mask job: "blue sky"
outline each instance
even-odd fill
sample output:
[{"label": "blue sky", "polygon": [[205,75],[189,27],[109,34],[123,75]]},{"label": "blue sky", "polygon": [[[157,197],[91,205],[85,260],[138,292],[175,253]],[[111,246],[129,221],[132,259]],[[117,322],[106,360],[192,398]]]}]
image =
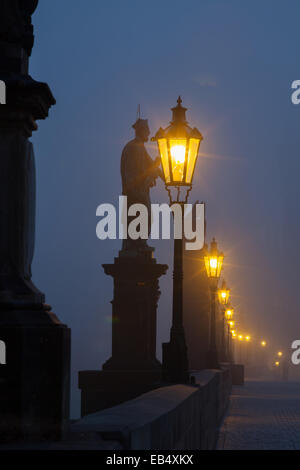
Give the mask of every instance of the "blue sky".
[{"label": "blue sky", "polygon": [[[226,0],[155,0],[151,1],[119,0],[41,0],[33,18],[36,38],[29,70],[34,79],[48,82],[57,101],[47,120],[39,123],[39,130],[32,138],[35,148],[38,186],[36,243],[33,278],[59,317],[72,328],[73,416],[79,414],[79,395],[76,375],[78,370],[99,368],[110,354],[112,280],[104,275],[101,264],[112,262],[121,243],[117,241],[101,241],[96,238],[96,207],[103,202],[116,202],[121,191],[119,165],[122,148],[133,135],[131,127],[136,117],[137,104],[141,103],[142,117],[148,118],[152,133],[170,121],[170,110],[181,93],[190,123],[201,131],[204,137],[195,174],[191,202],[204,200],[207,205],[208,238],[215,235],[226,256],[224,273],[235,295],[234,300],[244,321],[259,335],[270,336],[283,347],[296,337],[300,328],[297,302],[300,225],[298,218],[299,164],[300,135],[299,130],[300,107],[291,104],[291,81],[300,79],[299,42],[299,1],[255,0],[250,1]],[[168,339],[171,314],[170,296],[171,270],[161,283],[162,294],[158,311],[158,356],[161,342]],[[166,241],[158,241],[154,244],[158,261],[172,265],[172,245]],[[168,201],[163,185],[159,183],[152,191],[152,201]],[[147,149],[153,157],[158,153],[152,143]]]}]

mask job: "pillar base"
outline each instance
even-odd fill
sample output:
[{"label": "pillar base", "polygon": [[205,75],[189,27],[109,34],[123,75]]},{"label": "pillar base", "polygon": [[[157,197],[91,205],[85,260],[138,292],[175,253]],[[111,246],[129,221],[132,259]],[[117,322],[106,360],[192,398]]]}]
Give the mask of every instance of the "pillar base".
[{"label": "pillar base", "polygon": [[31,440],[50,439],[58,440],[63,437],[69,417],[70,361],[70,329],[61,323],[54,314],[44,309],[42,310],[12,311],[0,311],[0,339],[5,345],[5,363],[0,364],[0,442],[20,440],[33,441]]},{"label": "pillar base", "polygon": [[[175,383],[189,383],[189,373],[188,366],[187,349],[184,337],[172,335],[171,332],[171,340],[167,343],[163,343],[163,377],[166,382]],[[184,335],[183,331],[181,335]]]},{"label": "pillar base", "polygon": [[216,350],[212,350],[207,352],[207,368],[212,369],[219,369],[220,367],[219,361],[218,358],[218,353]]}]

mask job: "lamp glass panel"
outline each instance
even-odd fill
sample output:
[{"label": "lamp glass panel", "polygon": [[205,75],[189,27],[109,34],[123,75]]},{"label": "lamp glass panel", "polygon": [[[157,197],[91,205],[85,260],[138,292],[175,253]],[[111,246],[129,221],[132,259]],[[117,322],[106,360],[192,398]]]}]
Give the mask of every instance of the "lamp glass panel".
[{"label": "lamp glass panel", "polygon": [[186,182],[187,183],[192,183],[192,180],[195,166],[197,158],[200,140],[201,139],[191,138],[190,137],[189,142],[188,161],[187,161]]},{"label": "lamp glass panel", "polygon": [[222,255],[221,255],[217,257],[217,272],[216,277],[218,277],[219,279],[221,272],[224,256]]},{"label": "lamp glass panel", "polygon": [[210,277],[210,269],[209,262],[209,258],[208,256],[204,256],[205,268],[206,268],[207,276]]},{"label": "lamp glass panel", "polygon": [[162,139],[158,139],[158,143],[159,149],[164,175],[165,181],[166,183],[170,183],[171,179],[170,176],[170,172],[168,154],[167,139],[163,138]]},{"label": "lamp glass panel", "polygon": [[174,182],[183,182],[185,162],[186,158],[186,139],[170,139],[169,146],[170,144],[170,152],[172,169],[173,179]]}]

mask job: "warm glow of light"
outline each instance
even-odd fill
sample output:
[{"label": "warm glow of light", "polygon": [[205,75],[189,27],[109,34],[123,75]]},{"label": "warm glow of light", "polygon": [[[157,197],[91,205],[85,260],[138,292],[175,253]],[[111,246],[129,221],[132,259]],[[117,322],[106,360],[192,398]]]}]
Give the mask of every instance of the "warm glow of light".
[{"label": "warm glow of light", "polygon": [[221,272],[223,261],[224,256],[222,255],[217,257],[213,256],[206,256],[204,257],[205,261],[205,264],[207,272],[209,278],[219,278]]},{"label": "warm glow of light", "polygon": [[162,164],[165,180],[166,183],[170,183],[171,179],[169,167],[168,150],[167,143],[167,139],[163,138],[159,139],[158,140],[158,145],[161,158]]},{"label": "warm glow of light", "polygon": [[276,361],[275,363],[275,367],[276,365],[278,367],[280,363],[278,362],[280,361]]},{"label": "warm glow of light", "polygon": [[250,336],[246,336],[245,339],[246,341],[250,341],[251,337]]},{"label": "warm glow of light", "polygon": [[183,164],[185,160],[185,146],[183,145],[173,145],[175,146],[171,147],[171,155],[174,160],[176,163],[177,164]]},{"label": "warm glow of light", "polygon": [[224,254],[218,251],[216,239],[214,238],[212,239],[210,251],[207,251],[206,255],[204,257],[205,266],[207,274],[208,277],[211,278],[215,279],[219,279],[221,273],[224,256]]},{"label": "warm glow of light", "polygon": [[227,289],[223,287],[218,290],[218,297],[220,304],[225,305],[227,304],[229,299],[230,289]]},{"label": "warm glow of light", "polygon": [[234,321],[228,321],[228,324],[231,326],[229,327],[234,327],[235,323]]},{"label": "warm glow of light", "polygon": [[233,310],[232,309],[228,309],[225,311],[225,315],[228,320],[230,320],[232,318],[233,314]]},{"label": "warm glow of light", "polygon": [[186,186],[191,187],[195,168],[198,156],[200,144],[203,138],[198,129],[190,127],[187,122],[185,116],[187,109],[183,107],[181,98],[179,95],[176,106],[172,108],[172,120],[167,128],[159,128],[154,137],[150,138],[152,142],[157,142],[160,155],[165,183],[167,187],[172,186],[176,187],[181,186]]},{"label": "warm glow of light", "polygon": [[241,342],[243,339],[243,335],[239,335],[238,338]]},{"label": "warm glow of light", "polygon": [[264,341],[261,341],[261,346],[264,347],[266,346],[266,341],[262,340]]},{"label": "warm glow of light", "polygon": [[186,157],[186,139],[171,139],[170,142],[170,151],[172,163],[172,167],[173,179],[175,181],[182,182],[184,174],[184,169]]},{"label": "warm glow of light", "polygon": [[277,354],[280,358],[283,354],[280,350]]}]

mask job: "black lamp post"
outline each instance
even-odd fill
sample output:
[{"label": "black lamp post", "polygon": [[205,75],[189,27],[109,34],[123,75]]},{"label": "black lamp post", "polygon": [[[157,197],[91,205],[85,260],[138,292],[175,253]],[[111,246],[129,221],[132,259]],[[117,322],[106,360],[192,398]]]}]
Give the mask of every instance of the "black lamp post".
[{"label": "black lamp post", "polygon": [[[176,203],[180,205],[181,209],[181,222],[183,228],[183,214],[184,204],[187,203],[189,193],[192,188],[192,181],[200,144],[203,138],[200,132],[195,128],[191,128],[188,124],[185,116],[187,109],[181,106],[182,101],[180,96],[177,101],[177,106],[172,108],[173,116],[170,125],[165,129],[160,128],[152,140],[157,142],[161,159],[165,185],[169,195],[170,205]],[[172,318],[172,325],[170,335],[170,341],[167,343],[163,343],[163,372],[165,380],[174,383],[187,383],[189,380],[189,372],[187,350],[183,322],[183,236],[174,239],[173,297]]]},{"label": "black lamp post", "polygon": [[210,250],[204,256],[205,265],[210,284],[211,300],[210,339],[210,347],[208,352],[207,361],[207,366],[210,368],[219,368],[219,364],[217,348],[216,341],[216,294],[224,257],[223,253],[218,250],[217,245],[215,238],[212,239]]}]

